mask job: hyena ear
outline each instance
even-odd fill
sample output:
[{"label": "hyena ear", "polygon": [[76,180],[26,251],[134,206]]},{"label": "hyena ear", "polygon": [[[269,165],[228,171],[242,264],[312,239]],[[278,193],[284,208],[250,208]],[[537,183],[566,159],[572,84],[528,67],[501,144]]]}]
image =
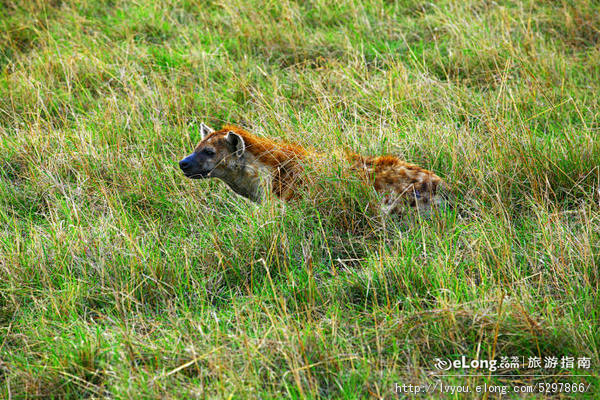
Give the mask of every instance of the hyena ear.
[{"label": "hyena ear", "polygon": [[203,123],[201,123],[200,128],[201,135],[203,139],[208,135],[213,132],[214,132],[214,130]]},{"label": "hyena ear", "polygon": [[227,134],[226,139],[228,143],[232,146],[234,150],[234,154],[239,158],[240,157],[244,154],[245,150],[245,143],[243,138],[238,134],[230,130]]}]

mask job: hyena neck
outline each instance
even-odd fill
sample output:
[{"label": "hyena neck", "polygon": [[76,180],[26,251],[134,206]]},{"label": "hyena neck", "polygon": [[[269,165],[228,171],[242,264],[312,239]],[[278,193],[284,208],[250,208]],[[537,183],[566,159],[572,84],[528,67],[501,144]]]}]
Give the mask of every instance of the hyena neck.
[{"label": "hyena neck", "polygon": [[243,159],[234,166],[228,169],[217,177],[222,180],[237,194],[255,202],[260,203],[266,196],[271,194],[272,190],[272,172],[270,167],[257,160],[252,154],[246,154]]}]

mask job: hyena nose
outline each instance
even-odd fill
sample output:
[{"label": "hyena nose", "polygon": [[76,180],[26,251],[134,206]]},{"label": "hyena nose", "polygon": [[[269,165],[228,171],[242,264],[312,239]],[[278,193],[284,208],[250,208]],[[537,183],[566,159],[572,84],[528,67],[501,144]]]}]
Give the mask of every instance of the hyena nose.
[{"label": "hyena nose", "polygon": [[185,170],[189,168],[191,164],[191,162],[190,160],[186,158],[187,159],[181,159],[183,160],[179,161],[179,165],[182,170]]}]

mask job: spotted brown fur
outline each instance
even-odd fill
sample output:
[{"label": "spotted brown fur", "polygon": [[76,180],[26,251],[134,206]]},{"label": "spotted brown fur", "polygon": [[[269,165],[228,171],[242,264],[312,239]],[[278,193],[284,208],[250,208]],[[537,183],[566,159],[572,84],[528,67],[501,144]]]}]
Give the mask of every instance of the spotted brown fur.
[{"label": "spotted brown fur", "polygon": [[[284,200],[289,200],[298,196],[298,188],[302,182],[303,164],[319,157],[314,153],[300,146],[254,135],[237,126],[227,125],[215,132],[203,125],[204,136],[192,155],[180,162],[180,166],[189,177],[216,177],[222,179],[237,193],[254,201],[259,201],[266,195],[271,193]],[[367,157],[352,153],[347,155],[351,168],[364,178],[383,198],[382,210],[386,213],[401,213],[410,206],[428,210],[433,203],[437,203],[438,193],[445,185],[441,178],[433,172],[391,156]]]}]

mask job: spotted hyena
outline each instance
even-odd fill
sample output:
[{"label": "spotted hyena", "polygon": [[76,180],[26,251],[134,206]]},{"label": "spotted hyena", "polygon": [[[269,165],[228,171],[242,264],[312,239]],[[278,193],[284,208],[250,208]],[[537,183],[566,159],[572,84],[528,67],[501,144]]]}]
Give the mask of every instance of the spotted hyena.
[{"label": "spotted hyena", "polygon": [[[297,195],[298,187],[302,179],[303,163],[320,156],[294,144],[276,142],[270,139],[256,136],[236,126],[227,125],[217,132],[202,123],[201,127],[202,139],[192,154],[178,162],[185,176],[193,179],[218,178],[224,181],[235,193],[259,203],[266,196],[273,194],[284,200],[292,199]],[[353,170],[359,173],[383,197],[382,212],[387,213],[401,213],[410,206],[424,210],[428,210],[432,204],[439,203],[439,191],[445,186],[441,178],[432,172],[401,160],[393,156],[365,157],[351,153],[348,158],[351,162]]]}]

